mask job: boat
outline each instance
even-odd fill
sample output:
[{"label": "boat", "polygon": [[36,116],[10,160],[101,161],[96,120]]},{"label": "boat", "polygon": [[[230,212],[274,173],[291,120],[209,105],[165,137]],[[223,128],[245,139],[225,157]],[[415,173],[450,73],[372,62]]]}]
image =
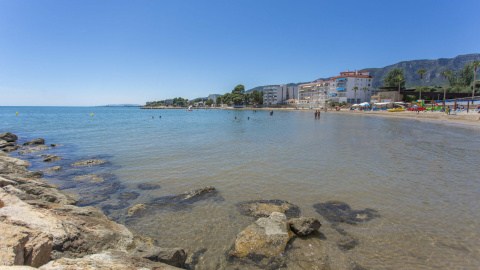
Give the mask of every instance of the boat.
[{"label": "boat", "polygon": [[399,106],[394,108],[388,109],[387,110],[387,111],[392,112],[397,112],[406,111],[405,106],[404,106],[400,104],[399,103],[401,102],[396,102],[395,101],[394,106]]},{"label": "boat", "polygon": [[187,110],[188,111],[193,111],[192,108],[192,106],[189,106]]}]

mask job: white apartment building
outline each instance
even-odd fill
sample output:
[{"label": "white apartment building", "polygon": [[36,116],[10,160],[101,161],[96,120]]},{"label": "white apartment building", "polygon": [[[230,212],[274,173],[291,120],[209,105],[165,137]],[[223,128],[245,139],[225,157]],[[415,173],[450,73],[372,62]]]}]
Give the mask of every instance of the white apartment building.
[{"label": "white apartment building", "polygon": [[329,95],[333,86],[333,80],[324,81],[322,80],[318,80],[313,82],[299,85],[298,92],[298,103],[300,104],[317,107],[321,107],[325,105],[325,104],[329,99]]},{"label": "white apartment building", "polygon": [[332,87],[329,94],[329,101],[339,102],[354,103],[361,103],[370,101],[370,98],[372,94],[372,85],[373,77],[371,76],[369,71],[348,71],[346,72],[341,72],[339,76],[331,78],[332,82]]},{"label": "white apartment building", "polygon": [[265,105],[269,105],[284,104],[289,100],[294,100],[298,99],[298,86],[292,85],[294,86],[288,86],[284,84],[283,85],[275,86],[265,86],[263,89],[263,96],[264,100],[263,103]]},{"label": "white apartment building", "polygon": [[222,95],[219,94],[209,94],[208,99],[209,101],[210,99],[213,100],[213,103],[216,103],[216,99]]}]

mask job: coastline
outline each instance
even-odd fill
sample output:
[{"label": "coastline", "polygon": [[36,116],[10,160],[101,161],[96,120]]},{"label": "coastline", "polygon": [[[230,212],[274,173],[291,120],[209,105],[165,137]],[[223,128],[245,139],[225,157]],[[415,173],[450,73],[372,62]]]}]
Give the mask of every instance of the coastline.
[{"label": "coastline", "polygon": [[[448,115],[443,112],[435,111],[436,112],[422,111],[417,114],[411,111],[398,112],[378,111],[352,111],[348,109],[342,109],[338,111],[328,109],[327,112],[320,110],[323,113],[337,113],[353,115],[362,115],[382,117],[417,119],[416,120],[444,123],[473,126],[478,127],[480,126],[480,113],[474,110],[470,110],[468,114],[466,111],[458,112]],[[255,108],[251,107],[243,108],[237,108],[229,107],[219,108],[213,107],[215,108],[195,108],[192,110],[215,110],[213,109],[222,110],[249,110],[278,111],[301,112],[312,112],[317,109],[305,109],[285,108]],[[187,107],[150,107],[148,108],[140,108],[143,109],[187,109]]]},{"label": "coastline", "polygon": [[[25,269],[40,269],[44,270],[65,269],[175,269],[184,268],[187,256],[184,250],[179,248],[167,249],[155,246],[155,241],[137,234],[126,227],[111,220],[100,210],[91,206],[81,207],[76,205],[77,201],[69,195],[42,180],[43,172],[27,170],[31,163],[26,160],[12,157],[5,152],[12,152],[17,150],[37,152],[59,146],[54,144],[47,146],[42,138],[27,142],[22,145],[17,143],[18,136],[8,132],[0,134],[0,229],[2,233],[0,237],[0,268],[12,266],[21,266]],[[50,159],[55,155],[43,155]]]}]

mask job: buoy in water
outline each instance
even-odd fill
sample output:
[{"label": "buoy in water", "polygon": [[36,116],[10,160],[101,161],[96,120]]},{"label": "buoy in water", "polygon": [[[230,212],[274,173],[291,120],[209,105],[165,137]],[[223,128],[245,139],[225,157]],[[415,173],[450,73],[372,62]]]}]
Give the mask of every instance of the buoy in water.
[{"label": "buoy in water", "polygon": [[18,112],[16,112],[16,115],[18,115]]},{"label": "buoy in water", "polygon": [[91,113],[92,118],[93,117],[93,113]]}]

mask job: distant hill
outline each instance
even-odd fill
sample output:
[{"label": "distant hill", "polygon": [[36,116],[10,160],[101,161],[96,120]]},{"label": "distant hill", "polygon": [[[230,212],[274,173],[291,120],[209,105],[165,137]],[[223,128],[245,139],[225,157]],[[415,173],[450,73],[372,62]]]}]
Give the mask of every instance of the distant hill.
[{"label": "distant hill", "polygon": [[374,78],[372,87],[377,88],[383,85],[383,79],[387,74],[391,70],[398,67],[403,69],[406,80],[406,86],[407,88],[421,85],[420,84],[420,76],[415,72],[420,69],[425,69],[428,71],[424,74],[423,85],[426,86],[444,85],[444,77],[439,73],[444,70],[447,69],[457,72],[464,67],[467,62],[471,62],[475,60],[480,60],[480,54],[469,54],[467,55],[460,55],[453,58],[442,58],[435,60],[420,60],[404,61],[381,68],[366,68],[361,70],[370,70],[370,75]]}]

